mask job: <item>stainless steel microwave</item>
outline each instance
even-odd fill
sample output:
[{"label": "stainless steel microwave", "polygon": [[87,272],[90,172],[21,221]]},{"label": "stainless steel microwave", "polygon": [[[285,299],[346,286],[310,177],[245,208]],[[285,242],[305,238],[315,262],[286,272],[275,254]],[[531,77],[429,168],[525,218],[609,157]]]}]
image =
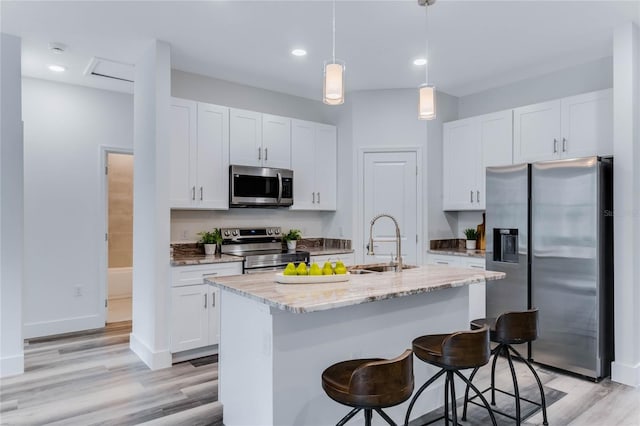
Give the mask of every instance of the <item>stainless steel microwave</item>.
[{"label": "stainless steel microwave", "polygon": [[235,165],[230,165],[230,183],[229,199],[230,207],[287,207],[293,205],[293,170]]}]

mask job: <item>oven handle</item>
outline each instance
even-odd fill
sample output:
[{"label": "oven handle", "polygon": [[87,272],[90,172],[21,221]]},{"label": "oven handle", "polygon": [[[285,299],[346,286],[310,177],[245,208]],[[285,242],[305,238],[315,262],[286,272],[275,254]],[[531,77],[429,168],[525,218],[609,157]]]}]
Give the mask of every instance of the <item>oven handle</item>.
[{"label": "oven handle", "polygon": [[259,273],[266,272],[279,272],[283,270],[286,265],[280,265],[276,266],[270,267],[265,267],[250,269],[252,268],[246,269],[244,269],[244,273],[247,274]]},{"label": "oven handle", "polygon": [[278,184],[278,193],[277,204],[280,204],[281,202],[282,194],[283,190],[282,177],[281,173],[278,172],[277,174]]}]

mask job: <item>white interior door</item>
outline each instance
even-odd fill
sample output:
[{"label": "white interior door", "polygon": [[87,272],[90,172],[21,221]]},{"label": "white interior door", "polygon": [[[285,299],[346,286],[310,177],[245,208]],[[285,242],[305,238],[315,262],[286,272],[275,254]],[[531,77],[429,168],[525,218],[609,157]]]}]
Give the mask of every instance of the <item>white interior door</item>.
[{"label": "white interior door", "polygon": [[[416,152],[379,152],[379,153],[364,153],[363,215],[363,234],[366,246],[369,240],[370,221],[375,216],[382,213],[390,214],[398,221],[401,233],[402,254],[405,264],[417,264],[417,156]],[[373,229],[374,247],[375,256],[369,256],[365,247],[364,256],[365,263],[370,263],[383,261],[388,263],[391,255],[395,256],[395,228],[392,220],[385,218],[380,218],[375,224]]]}]

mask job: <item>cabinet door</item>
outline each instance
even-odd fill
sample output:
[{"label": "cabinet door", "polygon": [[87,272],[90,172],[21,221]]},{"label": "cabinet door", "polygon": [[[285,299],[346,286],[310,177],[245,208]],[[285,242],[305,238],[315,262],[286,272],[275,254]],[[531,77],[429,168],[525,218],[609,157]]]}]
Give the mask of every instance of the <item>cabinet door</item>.
[{"label": "cabinet door", "polygon": [[262,145],[263,153],[262,157],[263,161],[262,164],[266,167],[291,169],[291,119],[267,114],[262,114]]},{"label": "cabinet door", "polygon": [[290,210],[315,210],[315,169],[317,160],[314,156],[315,146],[315,124],[310,122],[298,120],[292,120],[292,168],[294,172],[294,202]]},{"label": "cabinet door", "polygon": [[612,91],[609,89],[561,99],[562,131],[561,158],[574,158],[598,155],[613,155],[613,106]]},{"label": "cabinet door", "polygon": [[200,208],[223,209],[228,209],[229,149],[229,110],[225,107],[210,104],[198,103],[197,169],[196,203]]},{"label": "cabinet door", "polygon": [[337,207],[337,136],[336,127],[327,125],[316,124],[314,157],[315,165],[315,193],[316,209],[334,211]]},{"label": "cabinet door", "polygon": [[470,210],[477,209],[476,198],[478,169],[480,160],[480,140],[478,136],[477,118],[471,118],[444,124],[443,169],[443,210]]},{"label": "cabinet door", "polygon": [[201,284],[192,286],[176,287],[172,287],[172,299],[171,303],[172,307],[171,326],[171,352],[179,352],[208,345],[209,336],[208,325],[209,320],[208,301],[208,285]]},{"label": "cabinet door", "polygon": [[479,210],[485,210],[485,195],[486,167],[497,166],[513,165],[512,153],[513,141],[513,113],[511,109],[506,111],[484,115],[479,118],[479,132],[480,142],[482,149],[481,161],[478,170],[476,196],[475,201]]},{"label": "cabinet door", "polygon": [[514,131],[513,160],[514,164],[551,160],[559,158],[561,146],[560,136],[561,132],[560,111],[561,100],[557,100],[514,109]]},{"label": "cabinet door", "polygon": [[196,156],[196,150],[197,130],[196,126],[197,106],[196,102],[181,99],[173,98],[171,102],[170,115],[171,132],[170,137],[170,168],[169,172],[170,180],[170,207],[181,208],[193,206],[195,198],[196,172],[193,166]]},{"label": "cabinet door", "polygon": [[219,288],[210,285],[208,286],[209,298],[209,302],[208,323],[209,329],[208,344],[211,345],[219,344],[220,326],[220,307],[219,309],[220,292]]},{"label": "cabinet door", "polygon": [[262,114],[257,112],[235,109],[230,109],[230,163],[236,165],[261,166],[263,157],[262,146]]}]

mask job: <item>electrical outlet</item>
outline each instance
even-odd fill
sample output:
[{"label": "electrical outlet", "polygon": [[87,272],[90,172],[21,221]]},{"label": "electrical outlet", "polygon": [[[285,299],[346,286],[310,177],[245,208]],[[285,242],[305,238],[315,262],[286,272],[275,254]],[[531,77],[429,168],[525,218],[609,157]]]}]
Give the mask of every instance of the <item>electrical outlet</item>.
[{"label": "electrical outlet", "polygon": [[82,287],[81,285],[78,285],[74,286],[74,296],[78,297],[81,296],[82,296]]},{"label": "electrical outlet", "polygon": [[183,230],[182,237],[183,240],[186,240],[188,235],[188,231],[187,230]]}]

